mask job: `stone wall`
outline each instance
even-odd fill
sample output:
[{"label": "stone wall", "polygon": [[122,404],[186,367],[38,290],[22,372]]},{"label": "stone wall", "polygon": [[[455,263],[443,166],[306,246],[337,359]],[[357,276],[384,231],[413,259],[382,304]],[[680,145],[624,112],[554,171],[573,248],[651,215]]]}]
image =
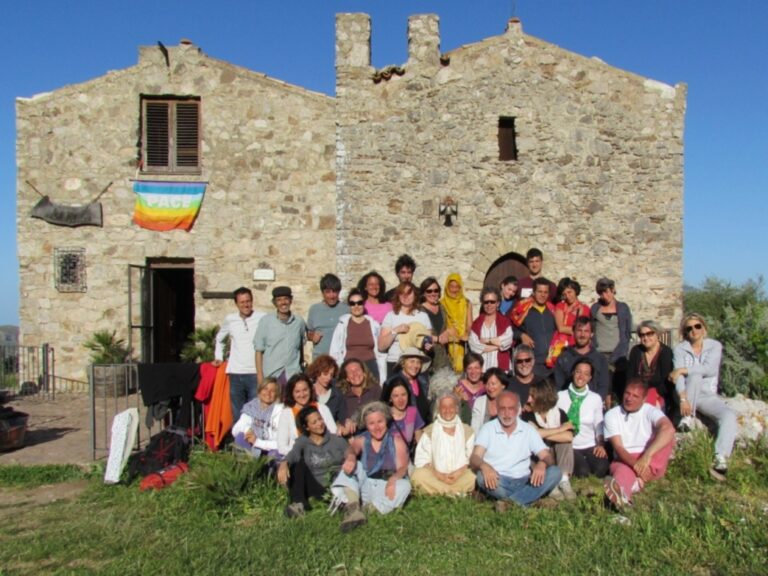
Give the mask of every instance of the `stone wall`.
[{"label": "stone wall", "polygon": [[[504,34],[440,55],[437,16],[413,16],[409,22],[409,56],[404,73],[374,82],[370,58],[370,19],[364,14],[337,15],[337,123],[338,267],[344,281],[355,279],[372,266],[393,280],[391,267],[398,254],[408,251],[418,262],[417,278],[459,271],[475,296],[492,262],[511,251],[522,254],[535,245],[545,252],[545,274],[554,280],[567,275],[577,278],[585,288],[585,301],[592,301],[595,280],[602,275],[616,279],[619,298],[631,304],[636,320],[654,318],[667,327],[676,325],[681,313],[682,277],[683,127],[686,85],[671,87],[606,65],[598,59],[585,58],[522,33],[520,22],[511,20]],[[515,117],[518,161],[498,161],[497,125],[500,116]],[[449,229],[438,216],[438,203],[448,195],[458,202],[458,217]]]},{"label": "stone wall", "polygon": [[[317,282],[323,271],[333,271],[335,259],[335,187],[333,99],[205,56],[191,43],[169,48],[169,67],[158,47],[141,47],[138,65],[80,84],[17,101],[17,146],[18,186],[17,220],[21,291],[20,325],[22,345],[49,343],[56,348],[57,375],[83,379],[87,355],[81,344],[95,330],[110,329],[127,336],[127,266],[160,257],[194,259],[196,325],[202,327],[220,322],[224,314],[234,310],[231,300],[201,298],[203,291],[231,291],[242,284],[253,288],[257,308],[270,309],[271,288],[277,283],[295,286],[297,310],[304,311],[318,296]],[[140,228],[132,222],[134,199],[131,180],[137,177],[140,95],[192,95],[201,97],[203,174],[184,178],[209,182],[199,217],[191,231],[156,232]],[[104,227],[64,228],[30,217],[30,210],[39,198],[25,180],[60,204],[87,204],[110,180],[114,183],[102,198]],[[86,247],[87,293],[58,293],[54,286],[53,248]],[[252,270],[267,266],[275,271],[275,283],[254,283]]]}]

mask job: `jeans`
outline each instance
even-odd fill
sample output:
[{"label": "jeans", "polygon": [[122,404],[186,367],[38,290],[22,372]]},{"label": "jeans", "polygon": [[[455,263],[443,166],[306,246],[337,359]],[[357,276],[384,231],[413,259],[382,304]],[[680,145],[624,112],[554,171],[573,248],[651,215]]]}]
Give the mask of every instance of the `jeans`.
[{"label": "jeans", "polygon": [[348,475],[342,470],[333,482],[331,490],[336,497],[346,503],[347,498],[344,492],[344,488],[352,489],[360,495],[360,499],[363,505],[371,503],[381,514],[386,514],[398,508],[402,507],[411,491],[410,481],[406,478],[397,480],[395,484],[395,495],[392,501],[385,494],[387,481],[382,479],[374,479],[367,476],[362,465],[358,461],[354,475]]},{"label": "jeans", "polygon": [[230,388],[230,396],[232,412],[232,417],[235,422],[239,419],[242,408],[245,403],[256,397],[257,381],[256,374],[229,374]]},{"label": "jeans", "polygon": [[477,472],[477,483],[481,491],[493,498],[499,500],[511,500],[523,506],[527,506],[546,495],[558,485],[562,476],[560,469],[556,466],[548,466],[543,483],[539,486],[534,486],[529,482],[530,474],[520,478],[514,478],[500,475],[496,488],[491,490],[486,487],[482,471]]}]

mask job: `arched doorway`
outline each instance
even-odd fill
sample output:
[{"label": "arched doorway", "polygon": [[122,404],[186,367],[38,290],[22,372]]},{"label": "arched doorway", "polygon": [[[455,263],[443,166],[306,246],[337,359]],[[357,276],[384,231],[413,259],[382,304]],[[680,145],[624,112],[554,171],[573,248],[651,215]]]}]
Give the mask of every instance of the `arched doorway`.
[{"label": "arched doorway", "polygon": [[515,275],[518,279],[529,274],[524,255],[514,252],[509,252],[496,260],[489,268],[486,274],[483,284],[484,287],[490,286],[499,288],[501,282],[506,276]]}]

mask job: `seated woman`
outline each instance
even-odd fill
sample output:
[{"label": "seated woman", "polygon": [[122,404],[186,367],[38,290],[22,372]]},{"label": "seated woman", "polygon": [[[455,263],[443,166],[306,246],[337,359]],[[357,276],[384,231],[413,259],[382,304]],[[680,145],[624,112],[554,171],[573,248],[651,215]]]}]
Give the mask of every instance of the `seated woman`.
[{"label": "seated woman", "polygon": [[[387,313],[392,310],[392,306],[391,302],[385,300],[386,286],[384,278],[377,272],[373,270],[364,275],[358,282],[357,289],[363,294],[365,301],[365,313],[381,324]],[[382,373],[381,378],[385,377]]]},{"label": "seated woman", "polygon": [[410,392],[410,404],[416,407],[423,422],[427,424],[432,421],[431,408],[429,396],[429,378],[427,372],[429,365],[429,357],[416,348],[409,347],[403,350],[399,364],[399,369],[393,376],[388,379],[383,388],[383,393],[387,395],[390,388],[399,383],[405,383]]},{"label": "seated woman", "polygon": [[485,387],[482,380],[483,376],[483,357],[479,354],[472,352],[468,352],[465,356],[463,361],[464,371],[464,376],[460,378],[453,391],[460,400],[461,404],[460,409],[460,415],[462,422],[469,424],[471,421],[471,414],[476,400],[480,397],[485,394]]},{"label": "seated woman", "polygon": [[330,355],[320,355],[307,367],[307,375],[312,383],[313,390],[318,402],[325,405],[330,412],[338,426],[343,425],[346,419],[346,404],[343,396],[335,384],[335,379],[338,374],[339,370],[337,363]]},{"label": "seated woman", "polygon": [[510,320],[497,311],[501,296],[496,288],[484,287],[481,293],[481,312],[472,325],[469,340],[470,351],[483,355],[485,369],[498,367],[505,371],[510,370],[510,351],[513,341],[513,334]]},{"label": "seated woman", "polygon": [[569,422],[573,424],[573,472],[575,477],[584,477],[592,475],[602,478],[607,474],[610,463],[605,446],[603,432],[603,408],[600,396],[588,388],[593,375],[593,368],[589,359],[583,358],[576,361],[571,371],[571,382],[566,390],[558,392],[557,406],[567,414]]},{"label": "seated woman", "polygon": [[707,338],[707,326],[703,317],[695,313],[689,313],[684,316],[680,326],[680,336],[683,341],[675,347],[673,355],[674,368],[669,377],[670,382],[674,382],[681,401],[681,412],[684,418],[689,418],[702,415],[714,421],[718,428],[715,444],[715,458],[711,470],[712,476],[719,480],[724,480],[738,429],[735,412],[717,395],[722,346],[717,340]]},{"label": "seated woman", "polygon": [[577,318],[583,316],[590,317],[591,313],[590,308],[578,300],[581,289],[580,283],[568,277],[560,279],[557,290],[558,298],[554,308],[554,315],[556,330],[552,337],[546,361],[547,368],[553,368],[558,357],[564,348],[575,344],[573,326]]},{"label": "seated woman", "polygon": [[337,434],[337,426],[327,406],[318,403],[308,377],[302,372],[291,377],[287,383],[283,403],[284,407],[279,416],[277,435],[277,448],[280,458],[284,458],[290,451],[299,435],[299,431],[296,425],[296,418],[301,409],[311,405],[317,407],[325,423],[327,429],[333,434]]},{"label": "seated woman", "polygon": [[448,340],[447,321],[446,311],[440,301],[441,287],[436,278],[430,276],[423,281],[419,287],[420,300],[419,309],[427,314],[434,334],[433,345],[430,353],[431,359],[431,368],[433,372],[441,369],[450,365],[446,344]]},{"label": "seated woman", "polygon": [[342,364],[339,374],[339,389],[344,399],[346,419],[338,432],[344,436],[350,436],[356,432],[360,411],[364,405],[380,399],[381,393],[381,387],[363,362],[355,359],[349,359]]},{"label": "seated woman", "polygon": [[392,311],[387,314],[382,323],[382,327],[378,341],[379,351],[387,353],[387,374],[381,378],[388,378],[393,375],[404,347],[417,347],[429,352],[429,345],[423,341],[424,336],[429,336],[431,332],[431,323],[427,314],[417,308],[417,304],[419,295],[415,285],[410,282],[402,282],[395,290]]},{"label": "seated woman", "polygon": [[451,364],[455,372],[460,373],[466,368],[463,363],[465,352],[465,347],[469,339],[473,318],[472,304],[465,296],[463,290],[463,278],[457,273],[452,273],[447,276],[445,284],[445,291],[440,303],[445,312],[446,318],[445,330],[441,332],[434,332],[439,335],[438,339],[447,349]]},{"label": "seated woman", "polygon": [[534,426],[542,439],[555,455],[555,461],[562,473],[562,477],[558,485],[548,495],[556,500],[566,499],[571,500],[575,499],[576,495],[571,486],[569,479],[573,473],[574,459],[572,443],[573,437],[573,425],[568,419],[568,415],[561,409],[557,407],[558,396],[553,382],[546,380],[541,380],[532,386],[530,392],[530,411],[523,411],[520,416],[522,420],[527,422]]},{"label": "seated woman", "polygon": [[390,426],[391,431],[401,437],[408,447],[409,455],[414,453],[416,445],[420,438],[425,424],[417,409],[412,402],[410,387],[406,381],[399,379],[395,379],[392,384],[384,389],[381,400],[389,406],[391,415]]},{"label": "seated woman", "polygon": [[328,431],[317,407],[310,405],[300,409],[297,418],[297,425],[302,433],[297,439],[292,448],[278,468],[277,477],[279,483],[288,487],[291,503],[285,508],[285,515],[289,517],[301,517],[310,509],[309,498],[322,498],[328,489],[330,482],[339,472],[349,446],[346,440]]},{"label": "seated woman", "polygon": [[377,344],[381,328],[379,323],[370,316],[365,314],[364,297],[358,289],[352,289],[346,299],[351,313],[342,315],[337,326],[334,331],[330,348],[330,354],[340,364],[347,360],[354,359],[359,360],[365,364],[378,382],[381,382],[381,376],[386,370],[386,355],[378,350]]},{"label": "seated woman", "polygon": [[671,349],[660,341],[660,329],[654,321],[647,320],[640,323],[637,328],[637,333],[640,343],[631,349],[626,374],[627,378],[640,378],[648,387],[647,402],[661,409],[675,425],[679,422],[679,402],[674,384],[669,381],[669,376],[673,368],[673,353]]},{"label": "seated woman", "polygon": [[264,380],[257,390],[257,397],[245,404],[242,409],[240,417],[233,427],[231,432],[236,446],[246,450],[255,457],[263,455],[270,457],[277,457],[277,434],[279,418],[283,408],[282,404],[276,401],[279,394],[279,386],[276,379],[269,377]]},{"label": "seated woman", "polygon": [[347,532],[367,522],[365,513],[361,506],[386,514],[402,506],[410,493],[411,485],[407,477],[409,461],[407,447],[400,437],[390,431],[388,426],[389,410],[383,402],[374,402],[363,407],[360,420],[366,431],[352,439],[341,472],[331,484],[335,502],[345,503],[345,515],[340,527],[342,532]]},{"label": "seated woman", "polygon": [[[485,389],[485,394],[476,399],[472,410],[471,427],[476,435],[484,423],[497,418],[496,400],[500,393],[506,389],[508,384],[508,379],[504,371],[499,368],[492,368],[485,371],[482,379]],[[521,406],[526,401],[521,398]]]},{"label": "seated woman", "polygon": [[475,475],[469,468],[469,461],[474,443],[474,433],[471,427],[461,422],[458,413],[460,402],[456,394],[445,392],[437,398],[437,419],[425,429],[418,443],[414,461],[415,469],[410,480],[415,490],[428,495],[463,495],[471,493],[475,486]]}]

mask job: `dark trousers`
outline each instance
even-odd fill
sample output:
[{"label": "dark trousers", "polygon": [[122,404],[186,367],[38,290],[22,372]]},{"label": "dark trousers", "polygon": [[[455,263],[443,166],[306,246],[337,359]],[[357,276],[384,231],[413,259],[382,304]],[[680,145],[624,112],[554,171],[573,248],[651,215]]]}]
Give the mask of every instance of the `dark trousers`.
[{"label": "dark trousers", "polygon": [[304,460],[300,460],[298,463],[290,465],[290,474],[288,486],[291,503],[301,502],[307,510],[310,509],[309,502],[309,497],[322,498],[326,492],[326,488],[319,483],[312,474]]},{"label": "dark trousers", "polygon": [[592,475],[601,478],[607,475],[610,463],[609,458],[599,458],[593,454],[593,448],[588,448],[584,449],[573,449],[574,463],[574,471],[573,473],[575,477],[585,477]]}]

